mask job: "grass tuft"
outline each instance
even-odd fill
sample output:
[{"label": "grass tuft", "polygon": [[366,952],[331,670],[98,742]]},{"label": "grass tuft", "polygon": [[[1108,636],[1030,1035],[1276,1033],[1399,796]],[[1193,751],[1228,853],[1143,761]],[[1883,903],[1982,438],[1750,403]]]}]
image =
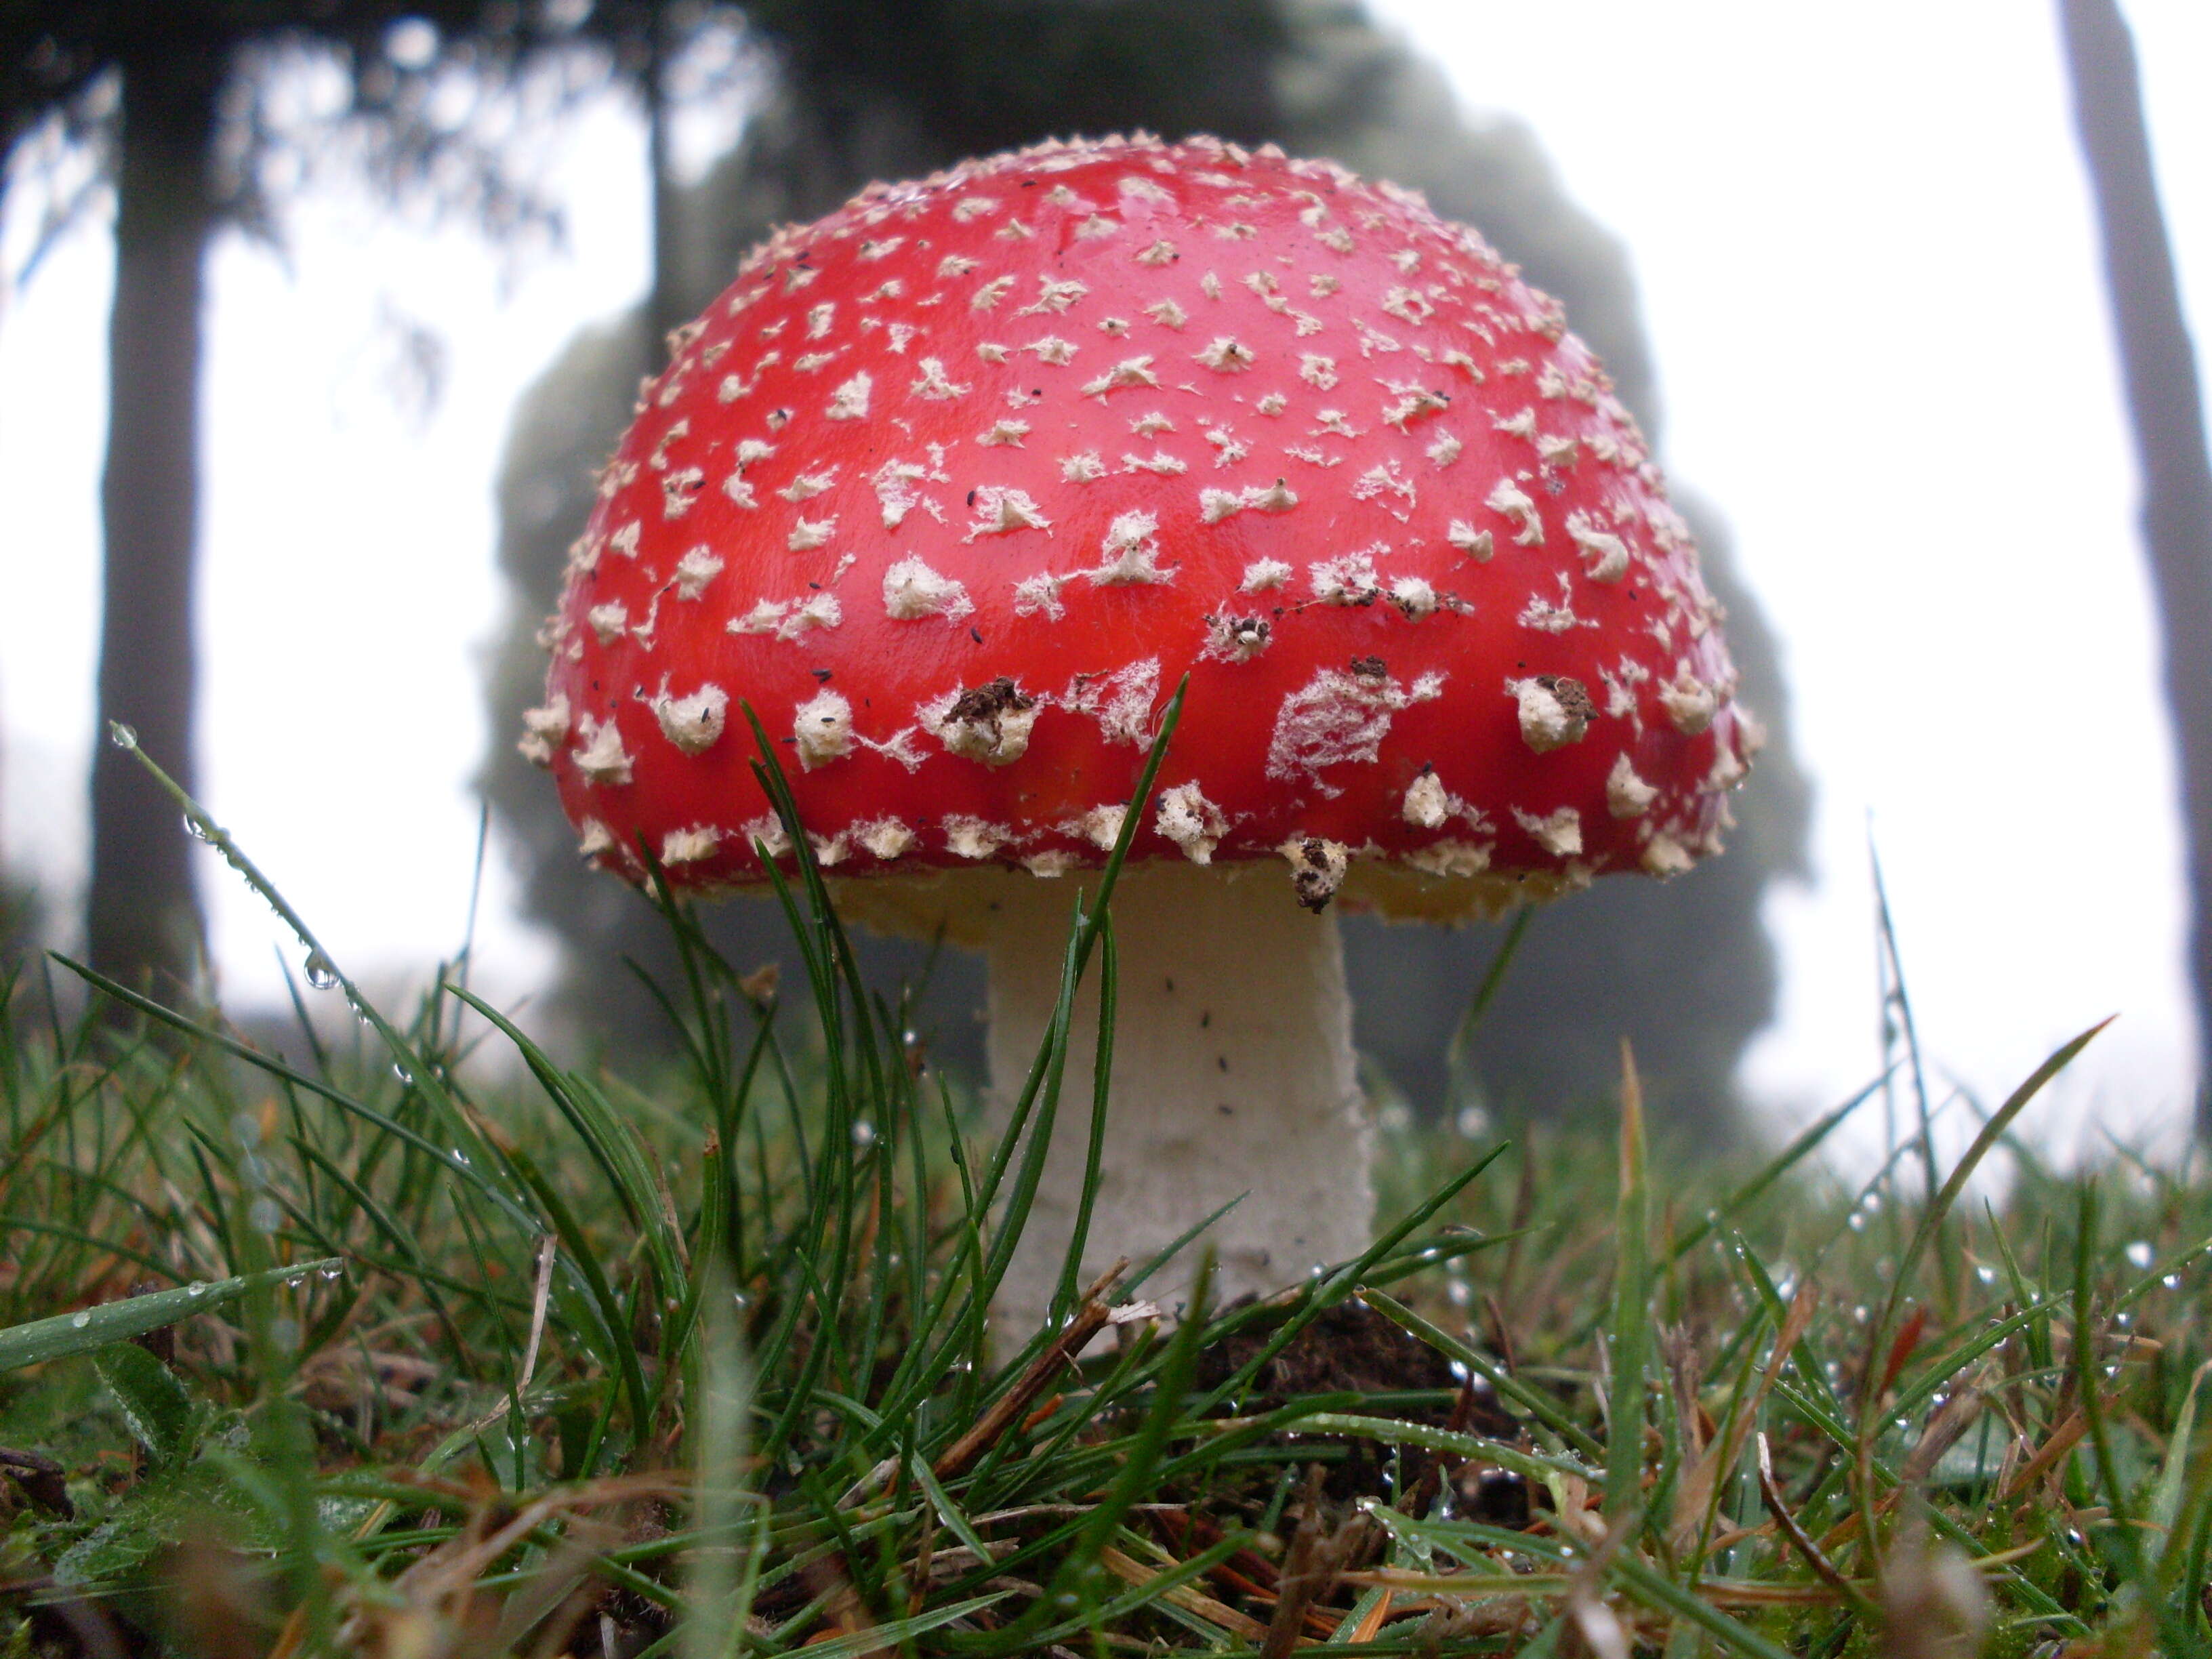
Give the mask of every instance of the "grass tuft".
[{"label": "grass tuft", "polygon": [[[1390,1140],[1392,1202],[1370,1249],[1273,1297],[1164,1321],[1140,1297],[1158,1259],[1079,1284],[1072,1244],[1048,1328],[994,1352],[988,1316],[1052,1133],[1085,1136],[1096,1177],[1115,1006],[1111,890],[1128,845],[1071,901],[1060,1000],[1003,1138],[980,1135],[961,1091],[907,1046],[907,1009],[870,999],[766,739],[758,770],[795,849],[775,883],[803,947],[792,992],[720,957],[655,873],[682,969],[663,998],[684,1060],[648,1079],[562,1061],[466,984],[464,957],[403,1015],[373,1005],[220,826],[179,795],[191,822],[298,935],[301,1036],[281,1053],[64,963],[143,1019],[144,1039],[0,1018],[0,1654],[738,1656],[1633,1653],[2211,1652],[2212,1453],[2203,1402],[2212,1182],[2125,1161],[2075,1179],[2020,1155],[2004,1200],[1964,1203],[1966,1183],[2093,1028],[2029,1077],[1948,1170],[1935,1168],[1901,972],[1887,981],[1916,1103],[1910,1132],[1869,1189],[1837,1190],[1816,1154],[1882,1079],[1757,1165],[1661,1170],[1626,1057],[1616,1136],[1538,1130],[1511,1147],[1415,1127]],[[1076,985],[1095,957],[1105,1041],[1060,1127]],[[307,1018],[318,995],[349,1009],[351,1036],[330,1041]],[[1208,1217],[1176,1247],[1203,1255]]]}]

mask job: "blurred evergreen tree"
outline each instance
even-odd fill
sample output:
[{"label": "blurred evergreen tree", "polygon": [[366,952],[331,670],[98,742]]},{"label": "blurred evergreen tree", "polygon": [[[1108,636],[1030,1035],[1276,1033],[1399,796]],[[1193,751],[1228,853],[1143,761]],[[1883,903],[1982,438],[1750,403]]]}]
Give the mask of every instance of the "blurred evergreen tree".
[{"label": "blurred evergreen tree", "polygon": [[[205,931],[176,811],[131,759],[103,739],[111,721],[124,723],[188,790],[196,780],[194,623],[201,352],[206,251],[225,227],[279,242],[283,201],[337,155],[390,197],[471,216],[495,238],[558,228],[555,214],[528,186],[527,142],[491,116],[492,96],[531,68],[561,60],[574,73],[556,94],[598,85],[610,70],[635,79],[658,72],[659,46],[704,25],[717,9],[699,0],[610,0],[604,9],[554,0],[524,6],[511,0],[0,0],[0,188],[49,185],[44,229],[21,280],[58,234],[112,198],[117,265],[108,343],[109,425],[101,495],[105,542],[86,931],[91,963],[113,977],[175,994],[196,987]],[[315,70],[336,70],[338,96],[313,115],[282,94]],[[88,170],[38,164],[90,154],[100,165]]]},{"label": "blurred evergreen tree", "polygon": [[[1628,404],[1656,436],[1657,398],[1625,251],[1565,198],[1531,136],[1517,123],[1466,123],[1438,72],[1371,22],[1357,0],[760,0],[746,12],[769,64],[769,89],[734,150],[671,207],[678,221],[657,240],[680,268],[663,278],[685,317],[706,304],[769,225],[826,214],[871,178],[900,179],[1049,136],[1148,129],[1172,137],[1196,131],[1340,159],[1361,172],[1422,189],[1445,215],[1473,223],[1565,304],[1571,324],[1604,358]],[[1717,520],[1692,507],[1750,702],[1772,733],[1729,854],[1673,885],[1613,880],[1537,919],[1522,962],[1472,1051],[1471,1085],[1488,1102],[1543,1109],[1611,1091],[1623,1032],[1634,1038],[1659,1100],[1699,1125],[1733,1117],[1735,1060],[1773,1008],[1777,968],[1759,918],[1759,896],[1778,877],[1803,873],[1809,790],[1790,750],[1786,698],[1771,635],[1736,576]],[[636,896],[575,861],[574,837],[544,776],[514,754],[510,737],[544,684],[533,629],[554,600],[565,550],[590,509],[594,471],[627,423],[635,387],[661,353],[642,309],[578,336],[521,402],[501,471],[500,561],[516,607],[488,687],[495,743],[481,780],[521,870],[527,906],[567,946],[561,1003],[586,1029],[644,1041],[659,1018],[622,958],[659,976],[672,969],[659,925]],[[1425,931],[1350,918],[1346,936],[1363,1046],[1413,1097],[1434,1105],[1445,1096],[1443,1053],[1497,930]],[[976,1060],[981,967],[951,957],[936,965],[928,1008],[939,1051]],[[744,898],[710,909],[708,928],[738,965],[784,950],[781,922],[765,901]],[[879,983],[921,965],[922,948],[888,941],[872,954]]]}]

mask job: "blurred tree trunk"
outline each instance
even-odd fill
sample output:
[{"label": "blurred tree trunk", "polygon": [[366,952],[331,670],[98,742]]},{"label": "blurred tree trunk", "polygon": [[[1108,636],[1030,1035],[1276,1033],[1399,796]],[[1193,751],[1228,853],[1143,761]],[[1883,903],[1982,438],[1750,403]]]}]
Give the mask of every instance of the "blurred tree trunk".
[{"label": "blurred tree trunk", "polygon": [[2115,0],[2059,0],[2064,47],[2073,86],[2075,122],[2101,228],[2103,256],[2142,489],[2142,532],[2163,629],[2166,686],[2175,727],[2191,910],[2187,949],[2200,1057],[2196,1122],[2199,1134],[2212,1139],[2212,1093],[2202,1079],[2212,1067],[2212,460],[2209,460],[2200,385],[2155,185],[2132,38]]},{"label": "blurred tree trunk", "polygon": [[649,0],[643,23],[647,48],[641,84],[647,117],[652,265],[647,309],[649,358],[655,362],[667,335],[688,319],[689,307],[678,289],[676,191],[670,148],[671,103],[667,82],[671,32],[665,0]]},{"label": "blurred tree trunk", "polygon": [[193,983],[203,950],[204,926],[177,811],[131,757],[106,741],[110,720],[132,726],[147,750],[189,790],[195,780],[194,663],[198,416],[204,258],[217,212],[210,173],[223,54],[212,42],[149,27],[137,50],[122,57],[120,128],[115,166],[117,261],[110,329],[109,428],[102,488],[105,563],[92,796],[92,851],[87,945],[94,967],[119,980],[168,994]]}]

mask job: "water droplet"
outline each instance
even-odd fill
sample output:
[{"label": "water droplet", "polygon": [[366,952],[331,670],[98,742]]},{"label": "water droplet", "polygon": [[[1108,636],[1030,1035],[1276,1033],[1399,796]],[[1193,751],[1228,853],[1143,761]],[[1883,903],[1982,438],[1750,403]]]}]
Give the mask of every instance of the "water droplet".
[{"label": "water droplet", "polygon": [[318,1276],[325,1281],[336,1281],[343,1276],[343,1269],[341,1264],[333,1263],[319,1268]]},{"label": "water droplet", "polygon": [[1863,1232],[1867,1224],[1865,1213],[1855,1210],[1849,1218],[1848,1224],[1850,1230],[1855,1232]]},{"label": "water droplet", "polygon": [[2148,1269],[2154,1259],[2154,1249],[2148,1241],[2137,1240],[2127,1244],[2124,1253],[2129,1263],[2139,1269]]},{"label": "water droplet", "polygon": [[1863,1324],[1866,1322],[1869,1316],[1869,1310],[1866,1304],[1856,1304],[1852,1310],[1852,1316],[1855,1322]]},{"label": "water droplet", "polygon": [[873,1145],[877,1139],[877,1132],[872,1123],[864,1118],[854,1121],[852,1130],[852,1137],[855,1147],[864,1150]]},{"label": "water droplet", "polygon": [[120,722],[110,722],[110,740],[115,747],[128,751],[135,751],[139,747],[139,739],[133,727]]},{"label": "water droplet", "polygon": [[78,1329],[87,1328],[91,1322],[91,1313],[88,1310],[76,1313],[72,1318],[70,1323],[73,1328]]},{"label": "water droplet", "polygon": [[1471,1139],[1479,1138],[1489,1130],[1489,1120],[1487,1113],[1480,1106],[1468,1106],[1461,1109],[1455,1116],[1455,1126],[1459,1136]]},{"label": "water droplet", "polygon": [[1448,1284],[1447,1291],[1449,1298],[1455,1306],[1462,1308],[1469,1305],[1471,1301],[1471,1288],[1466,1282],[1455,1279]]},{"label": "water droplet", "polygon": [[210,1286],[203,1281],[194,1280],[185,1287],[187,1295],[193,1297],[198,1297],[206,1294]]},{"label": "water droplet", "polygon": [[205,842],[214,842],[215,836],[210,829],[193,813],[188,811],[182,816],[182,826],[186,834],[195,839]]},{"label": "water droplet", "polygon": [[2179,1288],[2181,1282],[2180,1275],[2177,1273],[2168,1273],[2162,1278],[2160,1282],[2163,1287],[2171,1290]]},{"label": "water droplet", "polygon": [[1980,1265],[1976,1269],[1976,1276],[1979,1282],[1984,1285],[1995,1284],[1997,1276],[1996,1269],[1989,1265]]},{"label": "water droplet", "polygon": [[303,966],[304,977],[312,988],[319,990],[329,990],[338,985],[339,978],[336,967],[322,951],[316,950],[310,952]]},{"label": "water droplet", "polygon": [[404,1062],[394,1060],[392,1068],[394,1077],[404,1085],[411,1085],[415,1081],[414,1074]]},{"label": "water droplet", "polygon": [[2132,1312],[2123,1310],[2114,1315],[2114,1322],[2119,1326],[2124,1328],[2131,1325],[2133,1321]]}]

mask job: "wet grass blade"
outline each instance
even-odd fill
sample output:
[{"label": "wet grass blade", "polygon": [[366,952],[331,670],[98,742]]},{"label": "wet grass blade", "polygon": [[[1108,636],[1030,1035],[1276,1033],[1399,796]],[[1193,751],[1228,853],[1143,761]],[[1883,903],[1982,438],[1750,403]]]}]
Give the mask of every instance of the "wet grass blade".
[{"label": "wet grass blade", "polygon": [[55,1316],[0,1330],[0,1373],[88,1352],[165,1328],[198,1312],[279,1285],[294,1284],[315,1273],[342,1268],[340,1259],[330,1258],[110,1302],[76,1313]]},{"label": "wet grass blade", "polygon": [[[1895,1334],[1900,1311],[1916,1267],[1975,1170],[2028,1103],[2111,1023],[2110,1017],[2083,1031],[2051,1054],[1987,1121],[1922,1216],[1896,1268],[1879,1319],[1875,1322],[1869,1352],[1886,1352]],[[1862,1419],[1870,1424],[1875,1416],[1873,1399],[1863,1392],[1860,1406]],[[1879,1377],[1871,1369],[1865,1381],[1869,1389]]]},{"label": "wet grass blade", "polygon": [[1640,1502],[1644,1451],[1645,1357],[1650,1349],[1650,1202],[1641,1084],[1626,1039],[1621,1044],[1622,1066],[1614,1293],[1611,1325],[1611,1371],[1604,1508],[1608,1517],[1616,1520]]},{"label": "wet grass blade", "polygon": [[1879,1078],[1820,1116],[1793,1139],[1787,1147],[1678,1237],[1668,1253],[1670,1261],[1679,1262],[1719,1229],[1733,1221],[1826,1141],[1829,1135],[1881,1091],[1886,1079]]}]

